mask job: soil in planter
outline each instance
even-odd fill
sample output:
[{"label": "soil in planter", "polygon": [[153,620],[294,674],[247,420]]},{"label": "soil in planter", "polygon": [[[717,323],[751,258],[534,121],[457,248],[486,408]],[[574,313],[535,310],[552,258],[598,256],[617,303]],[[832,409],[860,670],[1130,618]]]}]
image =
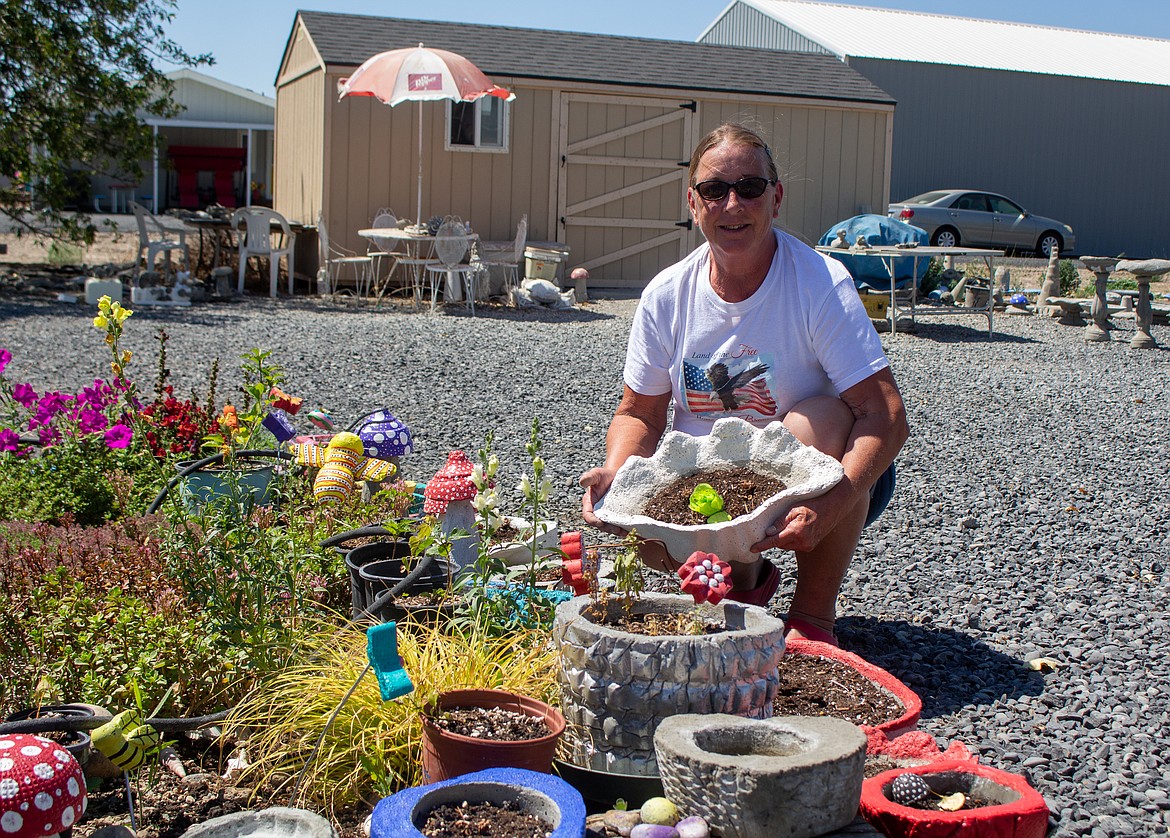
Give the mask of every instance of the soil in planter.
[{"label": "soil in planter", "polygon": [[648,502],[643,510],[643,514],[657,521],[681,525],[700,525],[707,522],[707,517],[690,509],[689,503],[691,495],[698,484],[707,483],[720,495],[724,503],[724,510],[732,519],[751,513],[771,497],[787,488],[783,482],[775,478],[758,474],[745,467],[704,471],[678,479],[655,494]]},{"label": "soil in planter", "polygon": [[500,805],[486,802],[472,803],[464,802],[460,804],[444,804],[430,810],[420,831],[427,838],[478,838],[482,836],[508,836],[512,838],[546,838],[553,830],[552,826],[534,815],[515,810],[508,802]]},{"label": "soil in planter", "polygon": [[607,592],[603,591],[597,603],[589,605],[580,613],[595,624],[608,626],[627,633],[651,636],[693,636],[718,634],[726,630],[725,625],[701,618],[692,612],[670,613],[632,613],[621,607],[610,614],[607,604]]},{"label": "soil in planter", "polygon": [[942,806],[942,798],[933,794],[926,799],[910,805],[909,808],[930,811],[965,811],[980,808],[997,804],[993,801],[973,796],[965,793],[963,805],[956,809],[947,809]]},{"label": "soil in planter", "polygon": [[[549,735],[550,729],[542,718],[500,707],[454,707],[428,718],[436,726],[450,733],[476,738],[497,741],[521,741],[534,739]],[[506,834],[502,833],[481,833],[486,834]]]},{"label": "soil in planter", "polygon": [[889,693],[845,663],[816,655],[790,654],[783,657],[779,665],[779,685],[773,705],[775,715],[831,716],[857,724],[877,726],[897,718],[906,712],[900,702]]}]

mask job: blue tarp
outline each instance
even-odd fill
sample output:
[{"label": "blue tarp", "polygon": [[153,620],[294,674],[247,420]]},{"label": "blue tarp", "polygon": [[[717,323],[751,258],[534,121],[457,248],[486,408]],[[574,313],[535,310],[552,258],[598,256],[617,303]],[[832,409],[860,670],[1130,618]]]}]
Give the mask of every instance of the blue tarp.
[{"label": "blue tarp", "polygon": [[[864,214],[833,224],[817,243],[823,246],[833,244],[837,239],[837,231],[844,229],[847,241],[851,247],[859,236],[863,236],[868,244],[875,246],[888,246],[913,242],[923,246],[928,244],[928,236],[924,230],[878,214]],[[858,256],[845,249],[839,253],[833,252],[833,257],[842,262],[853,277],[858,287],[888,291],[890,287],[889,275],[884,260],[870,256]],[[914,258],[902,257],[894,260],[895,275],[898,287],[902,287],[914,274]],[[918,258],[917,274],[920,281],[930,264],[926,258]]]}]

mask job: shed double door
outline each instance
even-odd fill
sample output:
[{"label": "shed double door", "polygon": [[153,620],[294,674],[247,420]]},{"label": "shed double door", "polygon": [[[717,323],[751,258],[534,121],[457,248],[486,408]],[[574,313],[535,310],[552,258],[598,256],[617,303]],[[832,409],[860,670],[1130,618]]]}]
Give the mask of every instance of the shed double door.
[{"label": "shed double door", "polygon": [[687,168],[694,143],[695,101],[588,94],[564,94],[561,100],[557,220],[560,239],[571,247],[571,264],[589,269],[592,284],[610,287],[643,288],[659,271],[689,253],[696,241],[686,204]]}]

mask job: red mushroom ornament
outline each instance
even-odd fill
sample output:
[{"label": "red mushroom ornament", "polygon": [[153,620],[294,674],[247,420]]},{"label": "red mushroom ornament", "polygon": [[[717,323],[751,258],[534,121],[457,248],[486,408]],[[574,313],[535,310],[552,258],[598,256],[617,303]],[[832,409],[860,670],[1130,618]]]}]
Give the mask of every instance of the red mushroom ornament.
[{"label": "red mushroom ornament", "polygon": [[9,838],[44,838],[69,830],[85,811],[87,802],[83,771],[76,759],[58,744],[44,737],[30,734],[2,734],[0,738],[0,837]]},{"label": "red mushroom ornament", "polygon": [[451,559],[458,569],[475,563],[478,552],[478,541],[474,507],[470,503],[478,491],[471,477],[474,465],[463,451],[451,451],[446,463],[425,486],[423,514],[440,516],[442,533],[448,535],[456,530],[462,530],[470,534],[452,542]]}]

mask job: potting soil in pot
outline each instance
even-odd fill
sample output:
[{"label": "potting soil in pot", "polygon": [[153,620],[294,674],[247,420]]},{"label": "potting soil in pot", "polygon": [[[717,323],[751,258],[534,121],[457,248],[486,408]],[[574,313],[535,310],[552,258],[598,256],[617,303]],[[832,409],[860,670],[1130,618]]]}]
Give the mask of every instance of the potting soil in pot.
[{"label": "potting soil in pot", "polygon": [[460,735],[497,741],[520,741],[538,738],[550,734],[550,729],[542,718],[499,707],[453,707],[431,717],[430,721],[438,728]]},{"label": "potting soil in pot", "polygon": [[426,814],[421,831],[426,838],[474,838],[487,835],[515,838],[545,838],[553,829],[552,825],[529,813],[519,811],[507,801],[501,804],[489,802],[465,802],[438,805]]},{"label": "potting soil in pot", "polygon": [[733,519],[752,512],[771,497],[787,488],[783,481],[776,478],[756,473],[745,467],[733,468],[699,472],[676,480],[651,497],[643,511],[646,516],[667,523],[687,525],[699,525],[707,522],[707,516],[690,509],[690,498],[696,486],[701,483],[709,484],[723,500],[723,510]]},{"label": "potting soil in pot", "polygon": [[775,715],[832,716],[856,724],[863,724],[874,727],[897,718],[904,712],[904,707],[895,697],[850,666],[828,658],[805,654],[789,654],[782,659],[778,667],[780,679],[773,705]]}]

